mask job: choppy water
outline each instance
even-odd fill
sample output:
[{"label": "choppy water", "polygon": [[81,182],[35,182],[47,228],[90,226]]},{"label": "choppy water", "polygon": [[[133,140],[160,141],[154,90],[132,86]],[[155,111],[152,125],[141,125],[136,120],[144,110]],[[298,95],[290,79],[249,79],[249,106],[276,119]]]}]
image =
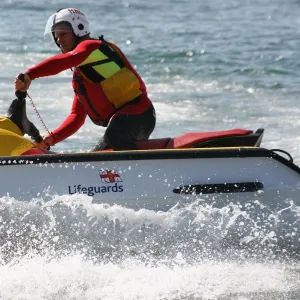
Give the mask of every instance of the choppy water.
[{"label": "choppy water", "polygon": [[[167,212],[135,211],[116,206],[92,205],[89,199],[81,195],[56,198],[49,202],[22,203],[6,197],[0,199],[0,299],[79,299],[223,299],[299,299],[300,290],[299,246],[300,208],[292,205],[281,211],[270,211],[258,203],[252,206],[231,204],[223,208],[199,205],[197,201],[188,206]],[[71,5],[84,11],[91,21],[94,37],[103,34],[108,39],[113,40],[123,49],[147,83],[149,94],[156,108],[158,119],[153,137],[175,136],[190,131],[206,131],[238,128],[255,129],[265,127],[263,146],[270,148],[281,148],[290,152],[296,163],[300,163],[299,81],[300,41],[299,1],[225,1],[213,0],[208,3],[196,0],[184,1],[98,1],[92,0],[84,2],[75,0]],[[0,4],[0,51],[1,55],[0,76],[0,115],[4,115],[14,95],[14,76],[45,58],[58,52],[54,45],[48,45],[43,42],[43,32],[48,16],[60,8],[70,6],[66,1],[13,1],[3,0]],[[29,92],[49,131],[59,125],[69,113],[72,101],[71,72],[66,71],[56,76],[35,80]],[[104,131],[87,120],[81,130],[71,138],[55,147],[56,151],[83,151],[91,148]],[[45,132],[28,101],[28,116]]]},{"label": "choppy water", "polygon": [[58,197],[50,202],[23,203],[8,199],[2,199],[0,203],[1,219],[0,228],[1,238],[0,299],[298,299],[300,278],[299,273],[299,208],[293,207],[275,213],[263,209],[259,203],[245,211],[237,205],[230,205],[221,209],[193,204],[186,207],[165,212],[156,212],[144,210],[134,211],[116,206],[92,205],[86,196],[75,197]]}]

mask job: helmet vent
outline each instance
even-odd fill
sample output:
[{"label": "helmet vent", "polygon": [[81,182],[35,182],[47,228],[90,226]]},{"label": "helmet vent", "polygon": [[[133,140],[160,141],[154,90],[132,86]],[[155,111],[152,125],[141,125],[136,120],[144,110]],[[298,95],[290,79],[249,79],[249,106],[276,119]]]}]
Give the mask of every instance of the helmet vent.
[{"label": "helmet vent", "polygon": [[83,24],[79,24],[78,27],[79,30],[83,30],[84,28]]}]

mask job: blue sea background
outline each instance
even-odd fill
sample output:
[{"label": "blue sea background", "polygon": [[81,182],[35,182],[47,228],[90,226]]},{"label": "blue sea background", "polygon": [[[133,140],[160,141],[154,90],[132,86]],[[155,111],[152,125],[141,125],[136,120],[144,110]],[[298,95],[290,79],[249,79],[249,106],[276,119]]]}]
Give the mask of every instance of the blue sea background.
[{"label": "blue sea background", "polygon": [[[244,212],[237,203],[220,209],[207,205],[198,205],[197,201],[186,207],[165,212],[135,211],[121,207],[91,204],[89,197],[64,195],[45,202],[22,203],[10,197],[0,198],[0,300],[12,299],[115,300],[228,299],[299,299],[300,273],[299,262],[300,232],[300,208],[292,204],[283,211]],[[265,128],[263,147],[284,149],[294,157],[296,164],[300,164],[299,80],[300,76],[300,2],[296,0],[211,1],[189,0],[77,1],[33,1],[2,0],[0,4],[0,115],[5,115],[8,107],[14,98],[14,77],[42,60],[59,53],[57,46],[44,42],[44,30],[48,17],[62,7],[74,7],[83,11],[91,22],[93,38],[101,35],[117,44],[127,56],[145,81],[157,113],[157,126],[151,137],[171,137],[188,132],[213,131],[236,128],[252,129]],[[56,128],[70,112],[73,96],[70,69],[55,76],[34,80],[28,93],[47,128],[44,128],[28,98],[27,114],[43,134]],[[54,151],[89,151],[105,130],[94,125],[88,118],[80,131],[54,147]]]}]

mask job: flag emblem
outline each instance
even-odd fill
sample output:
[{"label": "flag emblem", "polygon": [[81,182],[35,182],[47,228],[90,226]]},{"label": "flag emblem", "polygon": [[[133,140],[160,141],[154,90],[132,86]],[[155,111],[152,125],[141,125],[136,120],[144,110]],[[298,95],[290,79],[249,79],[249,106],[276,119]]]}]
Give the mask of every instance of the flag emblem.
[{"label": "flag emblem", "polygon": [[99,172],[98,170],[101,180],[101,182],[106,183],[122,182],[122,179],[120,175],[119,174],[112,170],[100,170]]}]

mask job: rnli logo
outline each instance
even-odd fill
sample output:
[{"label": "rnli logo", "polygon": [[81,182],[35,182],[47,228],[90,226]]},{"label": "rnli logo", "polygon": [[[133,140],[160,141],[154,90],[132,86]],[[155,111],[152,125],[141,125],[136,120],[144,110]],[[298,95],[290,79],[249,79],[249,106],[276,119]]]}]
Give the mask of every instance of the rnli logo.
[{"label": "rnli logo", "polygon": [[98,170],[101,180],[102,183],[107,183],[122,182],[122,179],[120,175],[114,171],[112,170],[100,170],[99,172]]},{"label": "rnli logo", "polygon": [[68,191],[70,195],[75,194],[86,194],[90,196],[96,196],[96,194],[122,193],[124,190],[123,184],[122,186],[121,182],[123,181],[120,175],[114,171],[112,170],[99,170],[98,172],[101,179],[101,181],[102,185],[92,186],[87,186],[79,184],[71,186],[68,186]]},{"label": "rnli logo", "polygon": [[76,9],[68,9],[68,11],[72,14],[78,14],[82,15],[84,14],[80,11]]}]

